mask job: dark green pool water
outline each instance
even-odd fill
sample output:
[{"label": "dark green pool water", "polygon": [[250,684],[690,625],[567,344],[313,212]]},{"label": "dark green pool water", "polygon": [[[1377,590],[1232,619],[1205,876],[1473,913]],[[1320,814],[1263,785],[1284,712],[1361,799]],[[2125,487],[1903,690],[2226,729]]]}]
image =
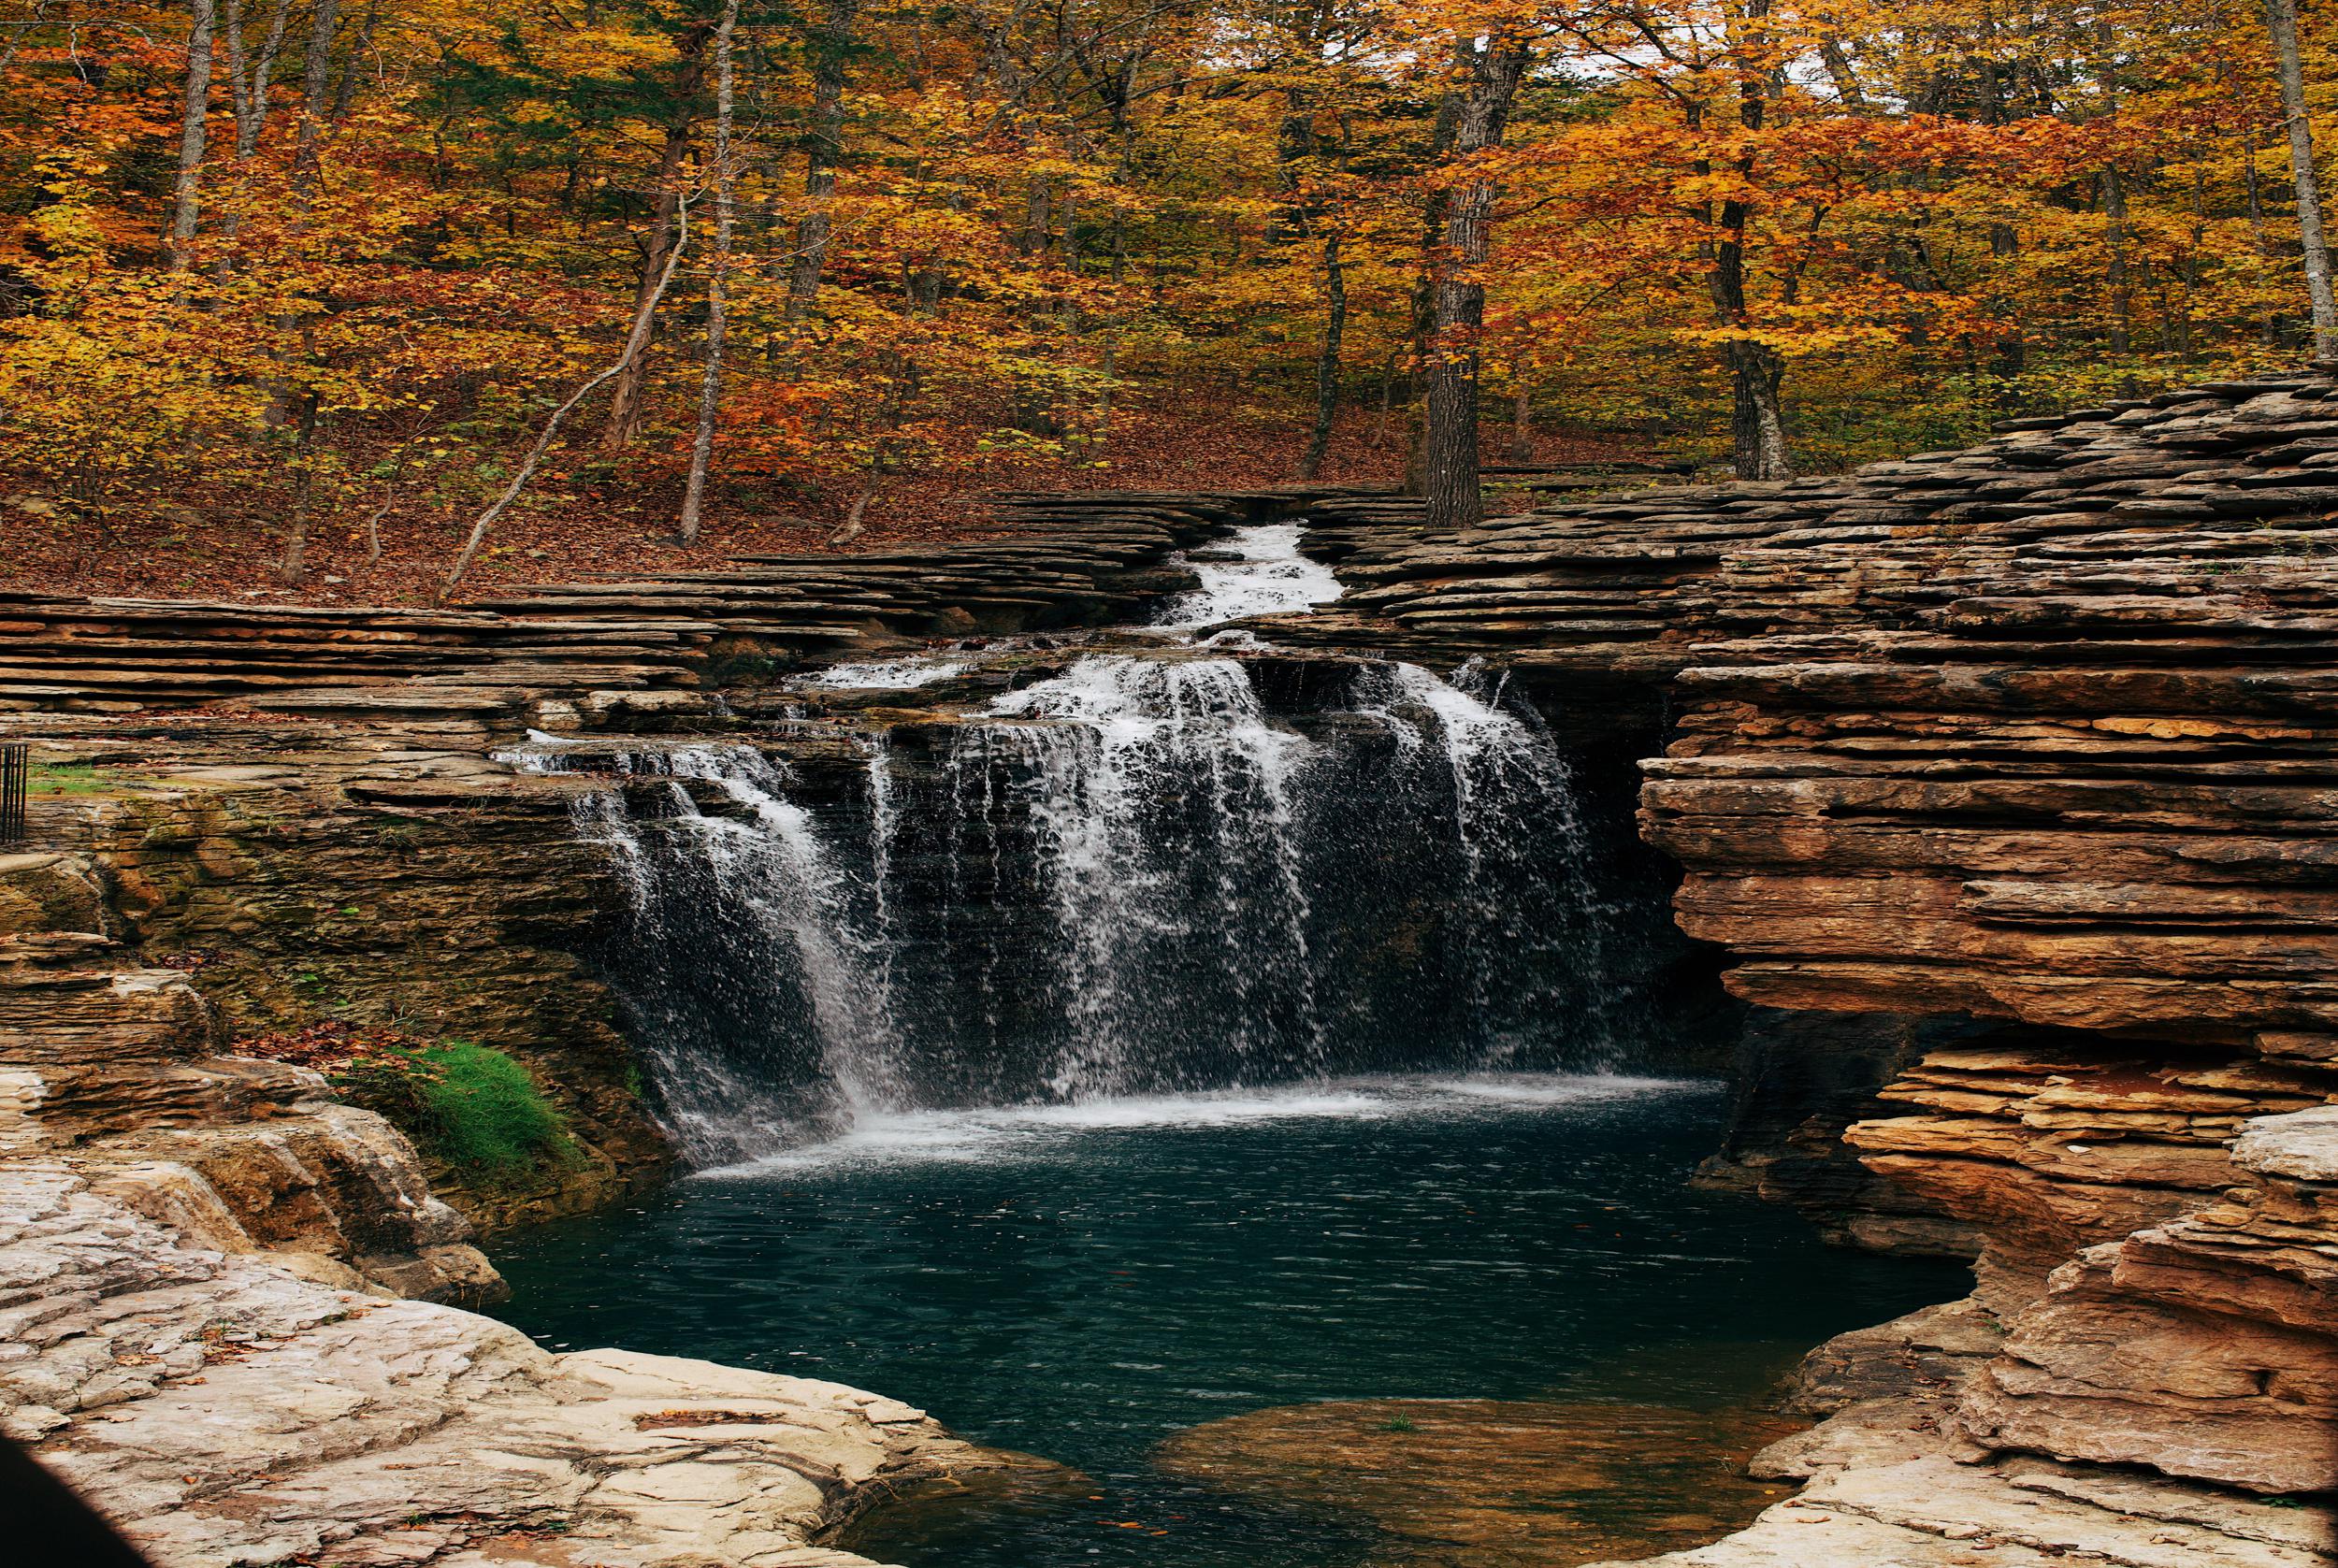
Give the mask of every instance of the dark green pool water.
[{"label": "dark green pool water", "polygon": [[964,1436],[1078,1466],[1094,1483],[1073,1494],[877,1517],[850,1540],[856,1550],[918,1568],[1347,1568],[1381,1561],[1369,1521],[1322,1506],[1219,1493],[1158,1471],[1155,1446],[1182,1429],[1269,1407],[1346,1400],[1577,1400],[1707,1409],[1748,1401],[1823,1337],[1961,1293],[1962,1269],[1828,1250],[1790,1213],[1747,1199],[1690,1189],[1687,1175],[1719,1140],[1725,1099],[1717,1086],[1553,1076],[1465,1080],[1378,1079],[1290,1090],[1022,1111],[927,1114],[876,1121],[836,1144],[682,1183],[647,1204],[527,1231],[496,1255],[515,1291],[507,1316],[555,1349],[608,1345],[715,1359],[855,1384],[925,1406]]}]

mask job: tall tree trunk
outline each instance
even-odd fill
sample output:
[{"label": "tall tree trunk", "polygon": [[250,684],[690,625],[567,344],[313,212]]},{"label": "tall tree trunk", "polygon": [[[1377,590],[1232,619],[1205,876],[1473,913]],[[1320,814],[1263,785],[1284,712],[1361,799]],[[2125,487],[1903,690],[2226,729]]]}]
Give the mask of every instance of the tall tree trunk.
[{"label": "tall tree trunk", "polygon": [[1344,262],[1341,257],[1342,237],[1335,230],[1326,236],[1322,252],[1326,298],[1325,332],[1317,361],[1315,421],[1298,468],[1298,478],[1312,481],[1319,476],[1335,422],[1339,389],[1342,345],[1348,311]]},{"label": "tall tree trunk", "polygon": [[303,102],[296,130],[293,166],[293,190],[296,202],[304,208],[318,177],[321,159],[319,146],[327,113],[332,43],[339,24],[339,0],[317,0],[305,55]]},{"label": "tall tree trunk", "polygon": [[[665,260],[671,255],[689,129],[686,126],[669,131],[661,151],[657,196],[644,258],[644,270],[637,287],[635,308],[637,320],[642,304],[654,292]],[[648,357],[647,352],[628,357],[617,378],[598,444],[605,453],[624,450],[638,437],[644,414],[643,396]]]},{"label": "tall tree trunk", "polygon": [[[317,0],[306,50],[303,100],[296,134],[289,200],[296,230],[304,227],[321,164],[319,146],[327,101],[331,48],[338,25],[339,0]],[[265,419],[269,428],[280,428],[291,415],[296,392],[288,374],[274,381]],[[296,312],[276,317],[276,325],[286,333],[299,330],[305,342],[310,337],[306,315]],[[296,450],[304,452],[314,428],[313,411],[302,413],[303,424]],[[287,551],[286,581],[297,581],[298,550]],[[303,468],[303,505],[305,509],[309,473]],[[289,353],[278,356],[283,365],[293,363]]]},{"label": "tall tree trunk", "polygon": [[280,579],[289,584],[300,584],[307,577],[305,559],[314,492],[315,473],[313,449],[321,399],[313,389],[300,395],[294,461],[297,468],[295,502],[285,534],[285,549],[279,567]]},{"label": "tall tree trunk", "polygon": [[2100,179],[2108,250],[2106,283],[2111,314],[2108,342],[2111,352],[2125,355],[2132,349],[2132,286],[2129,250],[2129,216],[2123,178],[2115,168],[2106,168]]},{"label": "tall tree trunk", "polygon": [[[1791,477],[1792,464],[1782,419],[1782,389],[1784,364],[1775,350],[1748,338],[1729,340],[1725,352],[1732,381],[1733,472],[1739,480],[1774,480]],[[1717,315],[1725,324],[1744,326],[1748,320],[1744,282],[1742,204],[1730,202],[1724,206],[1724,231],[1727,236],[1717,248],[1710,286]]]},{"label": "tall tree trunk", "polygon": [[2338,361],[2338,292],[2334,292],[2330,252],[2325,234],[2311,131],[2304,100],[2295,0],[2264,0],[2269,28],[2274,45],[2297,205],[2316,360]]},{"label": "tall tree trunk", "polygon": [[636,328],[646,333],[642,349],[622,357],[598,445],[604,452],[622,451],[637,438],[645,415],[644,395],[650,345],[657,330],[654,310],[642,328],[643,305],[655,295],[662,296],[665,265],[678,242],[677,221],[683,198],[682,179],[698,109],[698,94],[705,78],[705,47],[714,25],[695,22],[676,42],[680,62],[674,83],[678,110],[668,125],[661,147],[651,227],[635,301]]},{"label": "tall tree trunk", "polygon": [[172,273],[184,273],[190,265],[190,249],[197,226],[199,178],[206,149],[208,108],[211,82],[215,7],[212,0],[193,0],[185,79],[183,118],[168,245]]},{"label": "tall tree trunk", "polygon": [[[1427,399],[1423,485],[1429,526],[1439,529],[1473,528],[1484,519],[1479,450],[1479,336],[1484,318],[1485,290],[1481,269],[1489,257],[1495,187],[1489,179],[1470,177],[1447,194],[1442,250],[1435,279],[1430,357],[1426,367]],[[1456,161],[1501,145],[1508,113],[1531,55],[1526,41],[1498,30],[1478,43],[1463,46],[1463,63],[1470,76],[1455,123],[1452,149]]]},{"label": "tall tree trunk", "polygon": [[225,12],[232,104],[236,121],[235,158],[239,166],[254,155],[265,122],[273,66],[281,50],[289,12],[289,0],[277,0],[272,9],[268,30],[257,56],[251,62],[247,75],[242,41],[240,0],[227,0]]},{"label": "tall tree trunk", "polygon": [[[1791,477],[1791,459],[1783,424],[1781,392],[1785,364],[1775,350],[1747,336],[1729,339],[1725,353],[1732,382],[1733,471],[1739,480],[1774,480]],[[1740,198],[1723,201],[1719,214],[1720,239],[1713,246],[1709,289],[1719,324],[1742,333],[1751,331],[1751,317],[1746,289],[1746,237],[1753,208]],[[1747,131],[1762,130],[1773,75],[1739,68],[1738,119]],[[1754,165],[1750,149],[1736,164],[1740,181],[1751,184]],[[1767,3],[1746,7],[1751,20],[1768,16]]]},{"label": "tall tree trunk", "polygon": [[[1989,309],[1999,324],[1992,353],[1991,372],[1999,379],[2009,381],[2024,373],[2027,350],[2018,300],[2011,284],[2000,285],[1993,281],[1988,295]],[[2019,254],[2019,236],[2010,223],[1991,223],[1988,233],[1992,257],[2003,262]]]},{"label": "tall tree trunk", "polygon": [[346,53],[334,93],[330,115],[332,122],[338,124],[345,119],[353,104],[356,79],[378,24],[381,0],[368,0],[357,32]]},{"label": "tall tree trunk", "polygon": [[[1402,493],[1412,497],[1427,496],[1427,423],[1424,413],[1429,366],[1434,345],[1437,275],[1446,215],[1446,197],[1441,195],[1424,205],[1420,267],[1409,294],[1410,357],[1407,371],[1405,396],[1407,456],[1402,481]],[[1443,94],[1432,126],[1430,162],[1440,165],[1451,155],[1465,94],[1450,91]]]},{"label": "tall tree trunk", "polygon": [[822,22],[810,34],[815,51],[813,123],[806,144],[805,190],[807,208],[798,223],[795,252],[789,275],[786,320],[801,322],[814,307],[821,281],[832,230],[830,212],[837,167],[841,160],[844,124],[843,103],[846,56],[854,38],[860,0],[829,0]]},{"label": "tall tree trunk", "polygon": [[740,0],[729,0],[715,36],[716,107],[714,148],[716,221],[709,279],[705,360],[694,444],[679,525],[682,542],[694,545],[699,538],[701,509],[720,400],[727,324],[727,282],[733,236],[735,176],[731,146],[733,117],[733,40]]},{"label": "tall tree trunk", "polygon": [[1841,107],[1853,114],[1867,114],[1870,106],[1858,81],[1855,70],[1840,39],[1828,35],[1821,40],[1819,47],[1822,63]]},{"label": "tall tree trunk", "polygon": [[[233,190],[220,229],[231,240],[240,230],[243,201],[248,190],[248,169],[265,125],[271,75],[283,42],[289,12],[289,0],[275,0],[267,35],[258,52],[247,67],[243,44],[240,0],[225,0],[224,22],[231,102],[235,122]],[[223,252],[213,264],[216,274],[224,277],[229,267],[229,257]]]},{"label": "tall tree trunk", "polygon": [[1783,426],[1781,394],[1784,363],[1775,352],[1756,343],[1739,341],[1729,344],[1728,354],[1733,384],[1733,470],[1739,479],[1771,480],[1791,477],[1791,459]]},{"label": "tall tree trunk", "polygon": [[1510,462],[1523,465],[1531,463],[1535,456],[1535,442],[1532,416],[1532,390],[1523,377],[1514,383],[1512,394],[1512,432],[1507,454]]}]

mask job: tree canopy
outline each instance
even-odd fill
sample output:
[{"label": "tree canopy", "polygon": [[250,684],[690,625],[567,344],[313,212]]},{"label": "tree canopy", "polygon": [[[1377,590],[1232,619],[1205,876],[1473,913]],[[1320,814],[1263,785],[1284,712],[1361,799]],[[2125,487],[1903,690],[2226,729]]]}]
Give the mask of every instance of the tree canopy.
[{"label": "tree canopy", "polygon": [[[24,519],[94,544],[192,507],[246,517],[293,580],[314,539],[378,554],[382,528],[426,527],[447,556],[488,508],[599,507],[645,550],[687,513],[787,512],[849,542],[896,493],[973,489],[1031,471],[1110,484],[1120,451],[1202,435],[1193,483],[1208,482],[1210,425],[1255,424],[1287,475],[1321,470],[1334,430],[1422,482],[1439,408],[1487,411],[1490,452],[1549,429],[1606,432],[1768,477],[1970,439],[1994,418],[2292,360],[2311,348],[2306,265],[2273,34],[2248,0],[11,0],[0,13],[0,484]],[[2325,8],[2296,15],[2307,133],[2325,150],[2338,137],[2338,88]]]}]

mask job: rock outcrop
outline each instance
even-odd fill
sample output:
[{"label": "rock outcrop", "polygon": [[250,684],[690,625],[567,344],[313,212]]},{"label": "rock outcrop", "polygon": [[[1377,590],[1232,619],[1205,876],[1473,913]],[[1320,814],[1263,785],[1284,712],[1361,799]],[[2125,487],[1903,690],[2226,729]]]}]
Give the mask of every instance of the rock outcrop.
[{"label": "rock outcrop", "polygon": [[[581,781],[529,775],[489,758],[498,739],[479,724],[277,721],[204,713],[188,719],[41,716],[38,757],[73,764],[54,774],[71,788],[32,801],[43,870],[0,871],[0,931],[84,933],[120,942],[128,967],[178,971],[175,997],[209,1000],[228,1046],[326,1024],[393,1029],[429,1042],[466,1040],[505,1052],[532,1068],[575,1133],[577,1159],[487,1188],[440,1184],[477,1220],[493,1223],[592,1206],[665,1169],[668,1151],[641,1105],[614,999],[584,961],[609,895],[610,867],[574,834],[569,808]],[[142,1096],[160,1096],[167,1084],[141,1062],[116,1075]],[[128,1121],[151,1115],[152,1106],[124,1106]]]},{"label": "rock outcrop", "polygon": [[1868,1168],[1975,1230],[1982,1241],[1976,1270],[1977,1300],[2008,1318],[2044,1293],[2049,1273],[2084,1250],[2189,1214],[2243,1180],[2230,1147],[2253,1116],[2324,1105],[2338,1088],[2311,1072],[2246,1058],[2147,1057],[2129,1044],[2066,1034],[2024,1042],[2006,1040],[1930,1051],[1881,1092],[1885,1107],[1915,1112],[1852,1125],[1844,1138]]},{"label": "rock outcrop", "polygon": [[111,941],[94,934],[40,933],[0,936],[0,1164],[36,1154],[67,1160],[85,1181],[224,1253],[273,1255],[290,1272],[339,1286],[451,1300],[489,1298],[501,1287],[459,1215],[433,1195],[412,1147],[378,1115],[333,1101],[321,1076],[305,1069],[221,1055],[205,1003],[179,971],[137,968]]},{"label": "rock outcrop", "polygon": [[2043,1297],[2013,1318],[2004,1354],[1983,1366],[1967,1389],[1959,1412],[1965,1431],[1991,1446],[2157,1470],[2276,1494],[2338,1491],[2338,1107],[2255,1119],[2230,1147],[2233,1184],[2206,1205],[2084,1250],[2055,1272]]},{"label": "rock outcrop", "polygon": [[889,1487],[1000,1461],[954,1440],[916,1409],[835,1385],[611,1350],[554,1357],[509,1327],[451,1307],[364,1295],[301,1278],[271,1259],[209,1249],[129,1206],[164,1189],[145,1172],[96,1183],[66,1163],[18,1158],[0,1169],[0,1420],[161,1564],[311,1563],[354,1568],[406,1563],[586,1565],[663,1563],[846,1568],[864,1560],[814,1545]]},{"label": "rock outcrop", "polygon": [[2076,1561],[2138,1568],[2325,1568],[2338,1558],[2338,1528],[2326,1510],[2287,1498],[2268,1500],[2212,1486],[2016,1454],[1994,1455],[1973,1443],[1959,1427],[1958,1394],[2003,1342],[1992,1320],[1969,1304],[1932,1309],[1828,1343],[1806,1361],[1795,1407],[1828,1417],[1814,1429],[1774,1444],[1754,1459],[1754,1475],[1807,1483],[1792,1499],[1766,1510],[1750,1527],[1711,1545],[1637,1561],[1636,1568],[2034,1568]]},{"label": "rock outcrop", "polygon": [[[337,1565],[414,1563],[850,1565],[863,1560],[815,1545],[891,1487],[1003,1462],[950,1438],[919,1411],[834,1385],[613,1350],[554,1357],[506,1326],[442,1302],[491,1300],[503,1288],[461,1216],[433,1193],[414,1147],[378,1115],[335,1101],[314,1071],[225,1054],[212,1009],[180,969],[146,967],[115,937],[117,878],[154,868],[51,850],[0,859],[0,1428],[34,1450],[165,1568],[295,1561]],[[180,821],[202,791],[181,784],[141,803]],[[207,874],[234,881],[231,848],[211,833]],[[150,851],[185,847],[152,827],[137,839]],[[200,906],[183,887],[145,911]],[[272,861],[263,881],[283,898],[288,866]]]}]

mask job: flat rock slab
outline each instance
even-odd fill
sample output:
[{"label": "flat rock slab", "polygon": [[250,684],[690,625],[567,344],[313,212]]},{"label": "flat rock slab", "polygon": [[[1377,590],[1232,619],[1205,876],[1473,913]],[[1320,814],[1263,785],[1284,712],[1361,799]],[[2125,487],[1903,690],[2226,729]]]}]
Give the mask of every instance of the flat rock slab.
[{"label": "flat rock slab", "polygon": [[294,1560],[325,1565],[538,1563],[561,1568],[684,1562],[715,1568],[860,1564],[864,1560],[817,1546],[817,1539],[892,1484],[995,1463],[913,1408],[838,1385],[615,1350],[554,1356],[494,1319],[429,1302],[388,1300],[310,1282],[273,1258],[208,1251],[124,1205],[122,1179],[102,1192],[61,1161],[23,1159],[0,1171],[0,1418],[165,1568],[219,1568]]}]

